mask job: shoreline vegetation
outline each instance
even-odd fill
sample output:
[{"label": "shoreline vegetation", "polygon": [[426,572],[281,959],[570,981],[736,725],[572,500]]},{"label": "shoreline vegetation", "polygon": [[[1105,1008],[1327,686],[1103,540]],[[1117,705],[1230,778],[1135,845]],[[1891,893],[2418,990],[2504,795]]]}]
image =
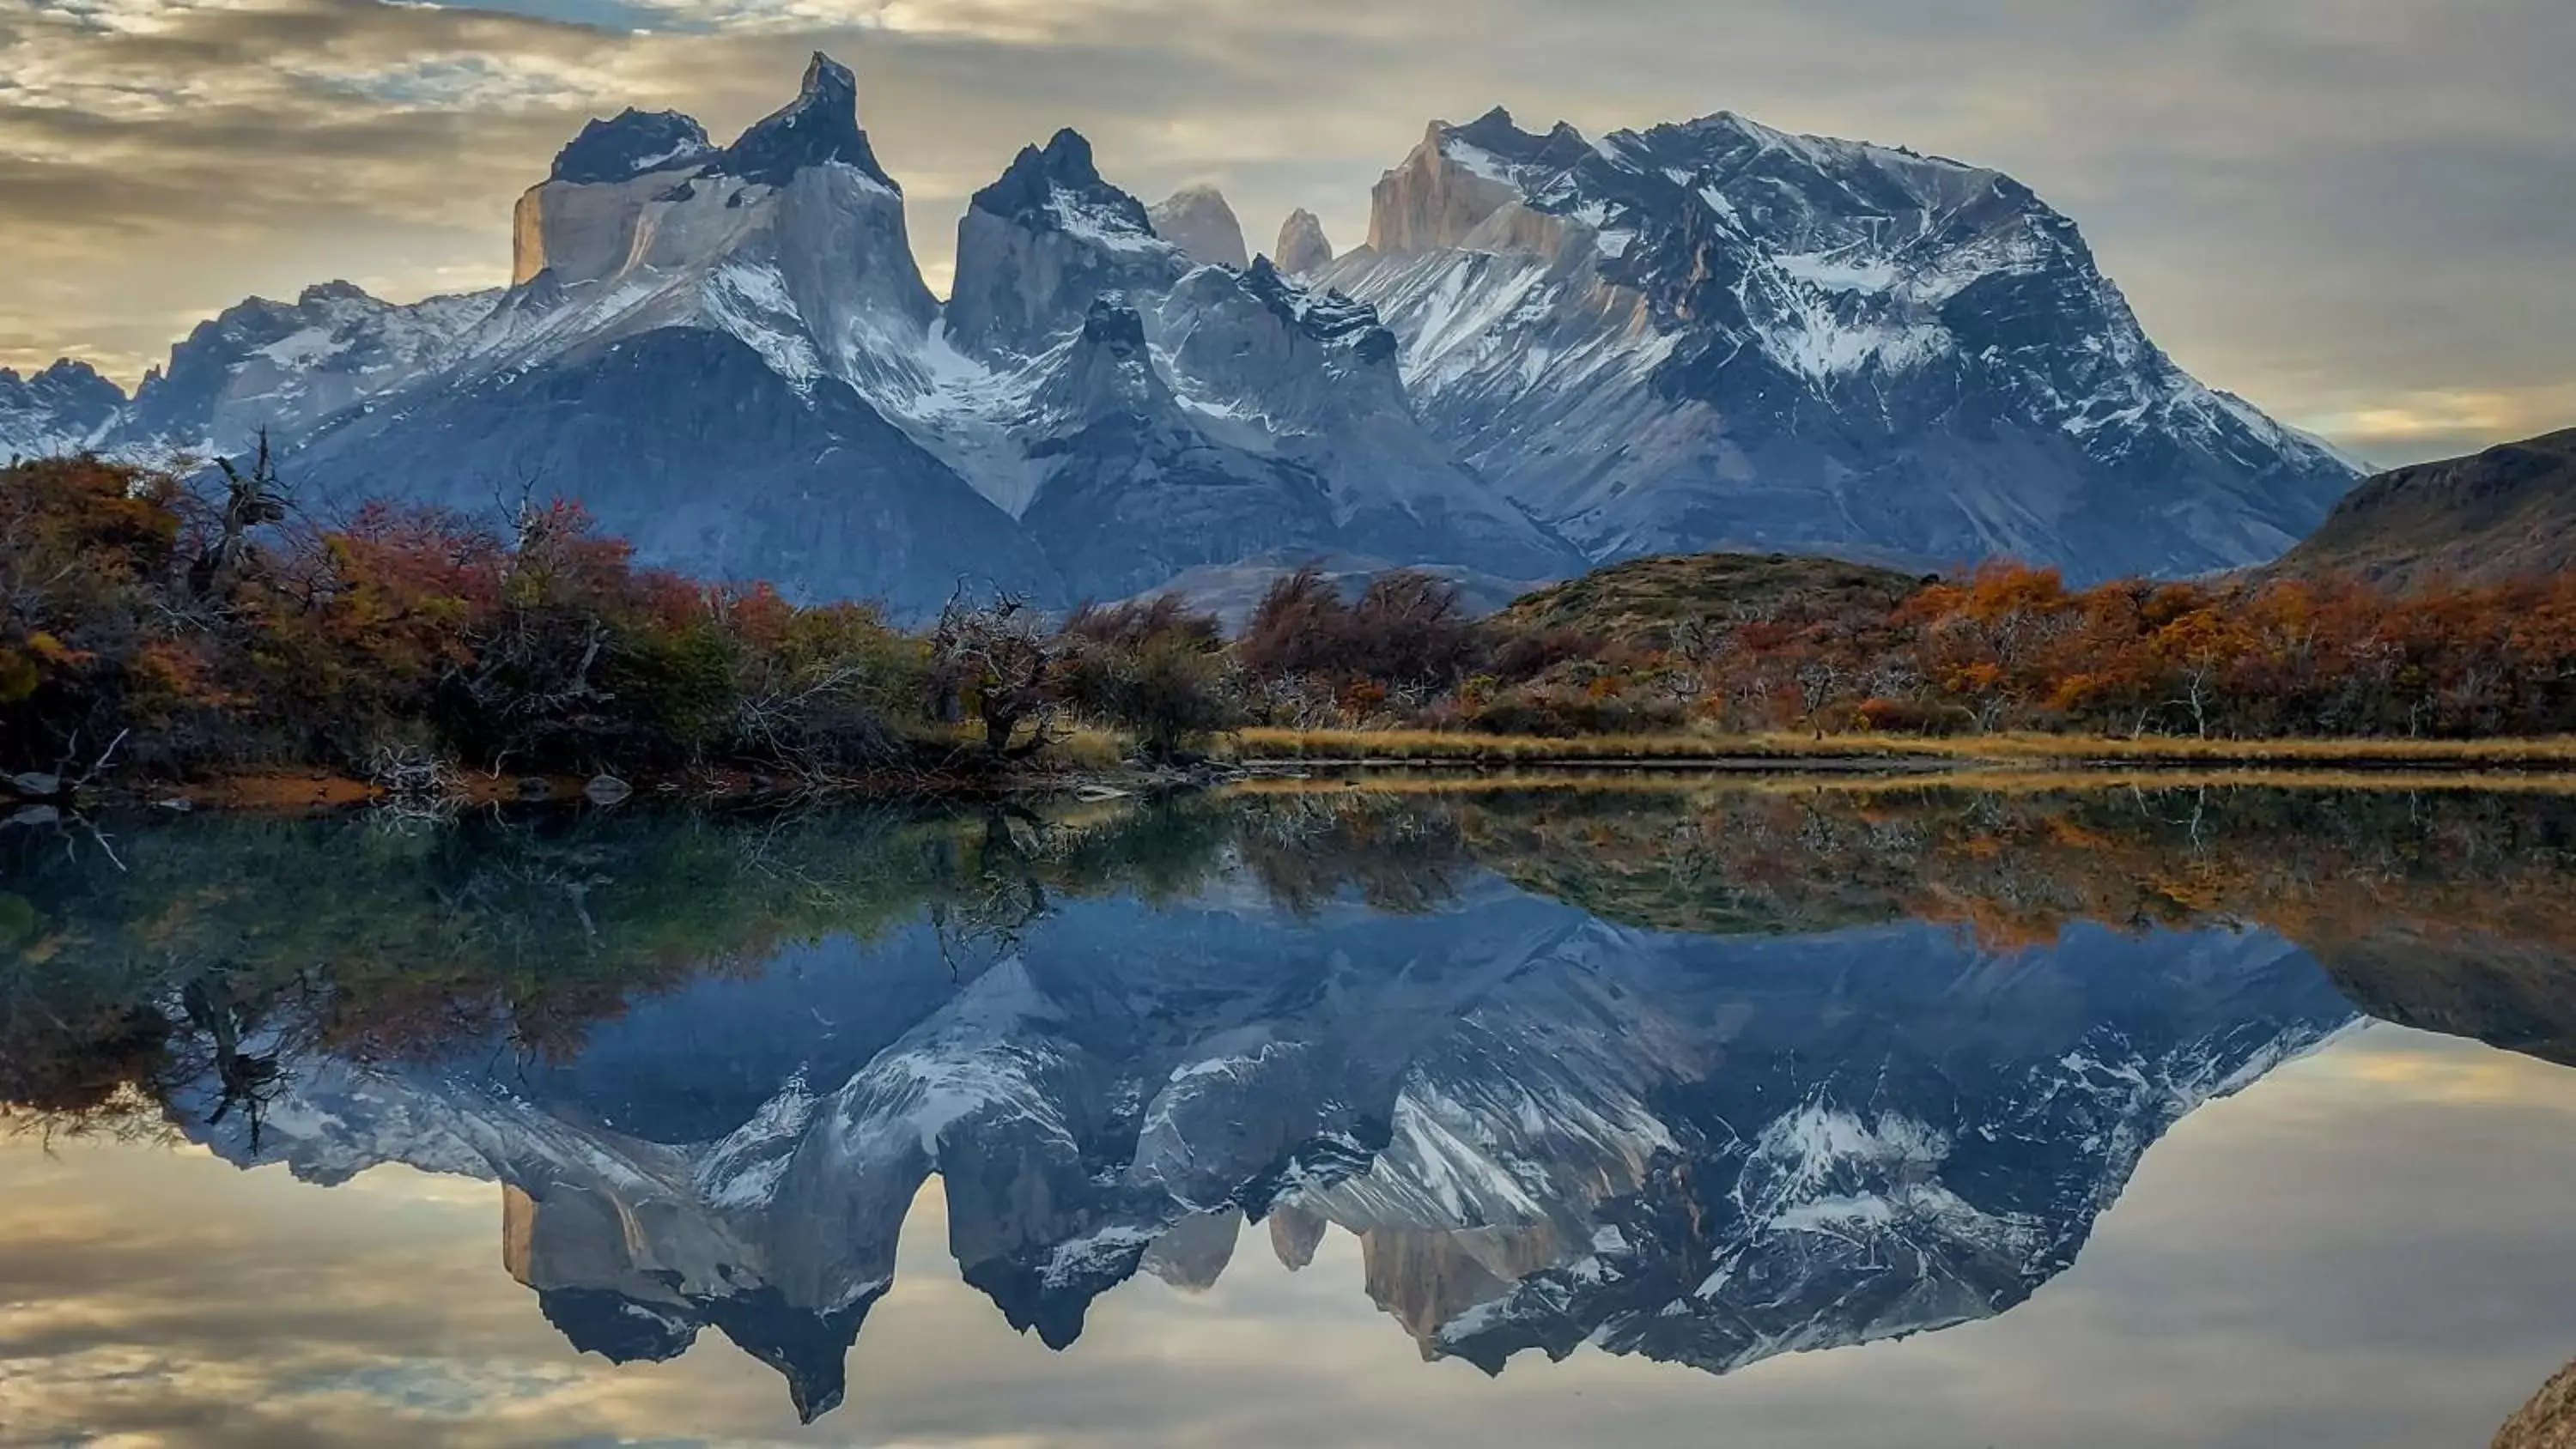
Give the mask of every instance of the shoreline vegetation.
[{"label": "shoreline vegetation", "polygon": [[2478,585],[2423,582],[2401,593],[2353,579],[2276,576],[2070,587],[2055,571],[1993,562],[1961,575],[1919,576],[1826,559],[1720,554],[1630,560],[1536,592],[1481,619],[1438,577],[1395,570],[1351,595],[1310,567],[1283,574],[1236,632],[1175,595],[1058,611],[965,581],[935,620],[900,620],[866,603],[801,604],[762,584],[712,584],[640,566],[571,504],[525,499],[496,520],[377,503],[328,520],[305,513],[264,452],[194,479],[85,457],[0,468],[0,819],[104,797],[281,810],[383,802],[430,812],[509,800],[1083,793],[1321,771],[1678,771],[1852,774],[2260,771],[2347,775],[2576,773],[2576,573]]}]

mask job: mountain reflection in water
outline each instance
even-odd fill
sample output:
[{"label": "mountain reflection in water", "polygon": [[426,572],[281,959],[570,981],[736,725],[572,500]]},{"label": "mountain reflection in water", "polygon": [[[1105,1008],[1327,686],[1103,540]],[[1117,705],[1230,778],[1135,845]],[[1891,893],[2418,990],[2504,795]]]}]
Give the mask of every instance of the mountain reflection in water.
[{"label": "mountain reflection in water", "polygon": [[2180,1117],[2373,1014],[2573,1063],[2576,803],[2548,796],[2311,794],[2256,790],[2004,796],[1907,789],[1719,788],[1245,795],[1047,812],[834,811],[748,821],[634,811],[479,820],[428,830],[367,820],[189,819],[120,833],[121,867],[28,830],[0,836],[0,945],[7,948],[0,1087],[20,1123],[54,1133],[168,1128],[230,1160],[335,1185],[383,1162],[500,1183],[503,1262],[572,1345],[619,1362],[672,1358],[710,1329],[781,1373],[803,1419],[841,1401],[847,1352],[893,1279],[898,1231],[935,1172],[958,1271],[1015,1328],[1069,1346],[1095,1299],[1143,1271],[1185,1288],[1214,1284],[1249,1234],[1293,1269],[1336,1227],[1358,1237],[1368,1294],[1434,1356],[1500,1372],[1515,1354],[1597,1347],[1722,1373],[1770,1356],[1938,1329],[2002,1313],[2069,1266],[2144,1154]]}]

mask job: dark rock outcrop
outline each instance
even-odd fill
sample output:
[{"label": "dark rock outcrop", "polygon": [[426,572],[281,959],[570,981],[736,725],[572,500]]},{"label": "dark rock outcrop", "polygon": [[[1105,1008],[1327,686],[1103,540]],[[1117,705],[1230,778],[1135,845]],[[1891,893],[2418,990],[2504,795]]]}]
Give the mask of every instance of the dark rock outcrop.
[{"label": "dark rock outcrop", "polygon": [[802,168],[830,163],[845,164],[889,191],[901,189],[879,164],[857,117],[855,75],[846,67],[817,51],[810,59],[795,100],[751,126],[715,160],[714,170],[770,185],[782,185]]},{"label": "dark rock outcrop", "polygon": [[715,149],[703,127],[692,118],[675,111],[645,112],[630,108],[609,119],[593,119],[554,157],[549,179],[580,184],[614,183],[658,170],[690,164],[711,154]]},{"label": "dark rock outcrop", "polygon": [[945,316],[948,335],[961,347],[1003,356],[1032,354],[1085,317],[1092,300],[1108,292],[1155,295],[1190,268],[1180,249],[1156,237],[1144,204],[1100,177],[1087,139],[1063,129],[1043,147],[1025,147],[998,180],[974,194],[959,230],[955,278]]}]

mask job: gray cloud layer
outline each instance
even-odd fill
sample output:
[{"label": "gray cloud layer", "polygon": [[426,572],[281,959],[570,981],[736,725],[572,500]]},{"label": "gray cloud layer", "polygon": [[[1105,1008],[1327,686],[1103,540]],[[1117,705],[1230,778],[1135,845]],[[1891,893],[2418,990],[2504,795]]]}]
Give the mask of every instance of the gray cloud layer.
[{"label": "gray cloud layer", "polygon": [[497,0],[516,13],[362,0],[0,0],[0,241],[12,263],[0,302],[0,363],[39,363],[65,350],[131,377],[192,322],[254,290],[274,295],[341,274],[395,297],[495,283],[507,273],[507,205],[583,118],[627,104],[682,107],[724,131],[779,103],[807,49],[824,45],[861,69],[866,123],[909,192],[917,248],[937,281],[965,198],[1026,141],[1069,123],[1090,133],[1113,176],[1150,197],[1191,178],[1222,183],[1259,246],[1291,206],[1309,206],[1345,246],[1363,229],[1368,185],[1437,116],[1462,118],[1503,102],[1528,122],[1568,118],[1591,132],[1732,108],[1781,127],[1903,144],[2009,169],[2076,216],[2157,337],[2198,373],[2379,460],[2432,456],[2576,421],[2576,293],[2564,276],[2576,249],[2576,29],[2562,0],[1742,0],[1429,0],[1403,6],[1361,0]]}]

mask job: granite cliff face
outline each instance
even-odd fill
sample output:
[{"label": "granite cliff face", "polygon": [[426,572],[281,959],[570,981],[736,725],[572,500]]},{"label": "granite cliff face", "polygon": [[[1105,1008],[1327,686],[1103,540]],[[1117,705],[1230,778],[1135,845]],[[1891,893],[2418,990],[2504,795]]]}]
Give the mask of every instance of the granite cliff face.
[{"label": "granite cliff face", "polygon": [[946,315],[947,337],[962,349],[1008,357],[1034,356],[1061,337],[1067,320],[1084,318],[1092,301],[1106,293],[1156,295],[1192,268],[1182,249],[1156,236],[1145,206],[1099,176],[1088,141],[1065,129],[1044,145],[1024,148],[998,180],[974,195],[959,228],[955,280]]},{"label": "granite cliff face", "polygon": [[1070,576],[1096,582],[1115,595],[1149,590],[1195,565],[1297,546],[1332,535],[1331,504],[1323,482],[1311,470],[1212,437],[1156,368],[1143,317],[1116,293],[1091,302],[1082,330],[1045,371],[1031,400],[1035,426],[1027,436],[1028,455],[1044,476],[1020,519]]},{"label": "granite cliff face", "polygon": [[1154,234],[1177,246],[1197,262],[1241,270],[1251,262],[1240,222],[1220,191],[1209,185],[1186,186],[1150,209],[1149,218]]},{"label": "granite cliff face", "polygon": [[582,499],[604,530],[634,540],[642,557],[717,578],[767,577],[802,595],[879,597],[909,616],[933,610],[964,580],[1055,597],[1061,577],[1010,519],[888,417],[879,400],[912,396],[932,386],[927,345],[940,313],[910,253],[899,187],[881,168],[857,119],[855,77],[818,54],[793,101],[717,149],[687,117],[632,112],[587,128],[517,205],[515,283],[461,339],[443,371],[338,413],[297,437],[289,473],[477,511],[525,486]]},{"label": "granite cliff face", "polygon": [[292,476],[363,480],[366,490],[488,515],[510,506],[516,479],[532,480],[541,491],[583,499],[603,530],[633,542],[641,556],[711,578],[767,578],[807,595],[879,598],[907,617],[932,614],[963,580],[1053,594],[1062,591],[1053,565],[1007,517],[838,378],[818,377],[798,387],[737,335],[707,326],[654,328],[340,417],[305,439],[286,465]]},{"label": "granite cliff face", "polygon": [[1395,343],[1367,309],[1285,278],[1261,258],[1244,269],[1200,263],[1154,232],[1146,207],[1100,175],[1085,140],[1070,131],[1021,153],[1000,180],[977,194],[960,229],[956,283],[935,345],[953,358],[939,390],[889,404],[919,438],[1023,523],[1080,590],[1114,595],[1148,589],[1193,568],[1247,559],[1366,549],[1400,563],[1456,563],[1515,578],[1547,577],[1580,565],[1580,555],[1461,469],[1415,420],[1394,365]]},{"label": "granite cliff face", "polygon": [[881,168],[857,119],[855,77],[819,54],[810,63],[796,99],[718,151],[687,118],[633,113],[590,127],[558,156],[552,176],[522,196],[516,212],[513,289],[475,343],[475,362],[486,370],[529,364],[659,328],[698,327],[730,333],[752,347],[782,379],[801,387],[827,376],[862,386],[894,387],[918,382],[919,343],[940,312],[912,257],[899,187]]},{"label": "granite cliff face", "polygon": [[[934,606],[965,578],[1055,600],[1140,592],[1202,565],[1366,549],[1395,563],[1464,564],[1518,580],[1579,568],[1580,555],[1466,473],[1412,418],[1388,336],[1361,307],[1310,293],[1267,266],[1204,265],[1157,232],[1147,207],[1100,175],[1088,141],[1070,130],[1022,150],[961,220],[954,286],[944,305],[923,288],[904,233],[900,196],[856,124],[850,75],[818,56],[798,101],[719,149],[682,118],[635,114],[592,125],[520,204],[518,281],[469,343],[470,365],[312,433],[298,462],[318,471],[392,481],[408,495],[463,503],[495,477],[533,476],[589,499],[605,526],[635,538],[648,556],[723,575],[771,575],[807,592],[877,593],[913,614]],[[634,432],[650,449],[614,443],[620,394],[669,400]],[[691,475],[727,477],[724,490],[690,486]]]},{"label": "granite cliff face", "polygon": [[2491,1449],[2568,1449],[2576,1444],[2576,1364],[2571,1364],[2552,1377],[2498,1430],[2491,1443]]},{"label": "granite cliff face", "polygon": [[853,73],[817,54],[792,101],[723,145],[686,115],[631,110],[587,124],[515,207],[509,288],[397,306],[334,282],[285,303],[253,298],[196,329],[130,399],[73,366],[0,381],[0,452],[92,448],[141,457],[239,452],[266,429],[308,498],[381,491],[481,511],[529,489],[574,495],[654,562],[731,577],[763,575],[804,596],[873,595],[918,614],[969,579],[1057,603],[1143,591],[1185,575],[1323,556],[1440,569],[1513,588],[1643,552],[1824,551],[1926,566],[2009,553],[2091,575],[2191,572],[2266,559],[2309,527],[2353,476],[2330,452],[2188,378],[2150,343],[2069,222],[2001,174],[1879,147],[1782,135],[1728,114],[1590,141],[1566,127],[1524,133],[1502,112],[1429,134],[1377,187],[1368,244],[1336,259],[1312,214],[1291,216],[1272,259],[1251,257],[1221,195],[1189,188],[1152,209],[1102,175],[1089,143],[1071,130],[1023,150],[965,213],[950,298],[932,296],[912,255],[900,188],[860,124]]},{"label": "granite cliff face", "polygon": [[1335,254],[1319,219],[1312,213],[1301,208],[1292,212],[1282,228],[1274,252],[1275,263],[1283,271],[1295,276],[1318,271],[1332,264]]}]

